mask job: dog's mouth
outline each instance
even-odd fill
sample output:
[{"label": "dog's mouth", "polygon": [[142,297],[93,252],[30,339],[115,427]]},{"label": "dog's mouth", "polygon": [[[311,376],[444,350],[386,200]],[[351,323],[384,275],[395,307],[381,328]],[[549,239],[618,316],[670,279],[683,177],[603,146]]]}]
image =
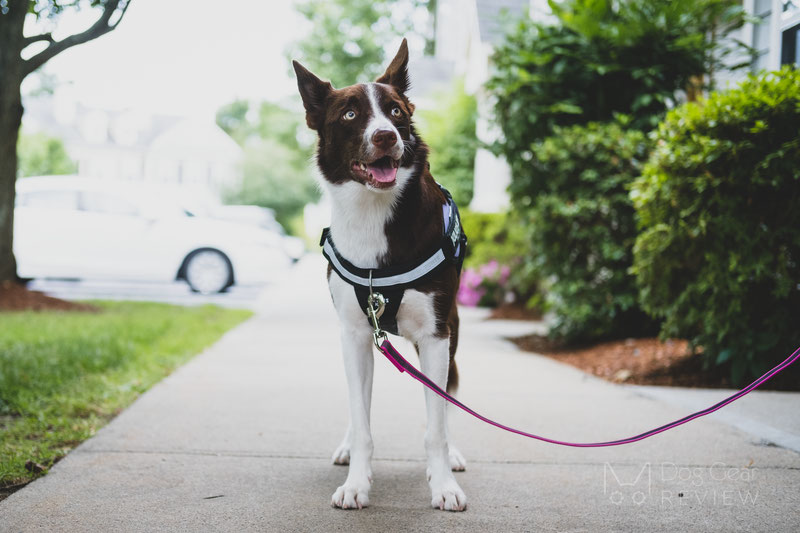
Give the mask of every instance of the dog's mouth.
[{"label": "dog's mouth", "polygon": [[400,161],[389,156],[385,156],[369,163],[362,161],[353,161],[352,165],[352,169],[355,174],[360,177],[368,184],[376,188],[390,188],[395,184],[398,168]]}]

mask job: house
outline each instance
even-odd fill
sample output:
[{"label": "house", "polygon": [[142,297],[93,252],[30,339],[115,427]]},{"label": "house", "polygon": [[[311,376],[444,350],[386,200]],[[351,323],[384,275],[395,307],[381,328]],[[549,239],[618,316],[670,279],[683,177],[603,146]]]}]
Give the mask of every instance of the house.
[{"label": "house", "polygon": [[[490,75],[491,57],[495,46],[502,37],[504,28],[502,22],[503,16],[520,17],[526,14],[535,20],[547,22],[553,19],[547,0],[439,0],[437,4],[436,29],[436,59],[451,66],[453,75],[464,77],[467,91],[477,96],[479,111],[477,134],[479,140],[491,145],[501,134],[491,121],[493,104],[484,86]],[[748,71],[774,70],[785,64],[800,64],[800,0],[743,0],[744,10],[762,20],[761,24],[747,23],[735,36],[758,51],[758,55]],[[476,155],[474,197],[471,207],[475,211],[491,212],[503,210],[509,206],[507,188],[510,183],[510,170],[507,163],[487,150],[481,148]],[[735,71],[716,74],[715,80],[721,89],[736,83],[746,75],[747,68]],[[730,64],[744,61],[746,57],[729,57]]]},{"label": "house", "polygon": [[[518,18],[527,14],[547,14],[538,4],[547,4],[536,0],[439,0],[437,4],[436,25],[436,42],[435,59],[452,64],[454,75],[463,77],[466,91],[475,95],[478,103],[477,136],[482,143],[491,144],[499,138],[502,132],[492,123],[493,101],[484,86],[490,76],[490,62],[494,47],[503,37],[505,27],[503,22],[505,17]],[[481,212],[497,212],[506,209],[510,204],[507,189],[511,181],[510,167],[504,158],[496,156],[486,148],[478,148],[475,160],[474,194],[470,209]]]},{"label": "house", "polygon": [[222,191],[237,184],[241,179],[242,148],[211,120],[206,121],[172,116],[157,115],[131,110],[109,110],[92,108],[77,102],[69,96],[69,91],[58,92],[52,97],[26,98],[22,129],[27,132],[41,132],[61,139],[70,155],[77,163],[79,176],[111,180],[141,181],[170,184],[219,197]]},{"label": "house", "polygon": [[[754,73],[763,70],[778,70],[782,65],[789,64],[800,65],[800,0],[743,0],[743,8],[761,22],[757,24],[748,23],[739,31],[739,39],[756,50],[757,56],[749,70]],[[730,83],[735,83],[745,76],[746,71],[739,71],[720,77],[719,82],[724,86]]]}]

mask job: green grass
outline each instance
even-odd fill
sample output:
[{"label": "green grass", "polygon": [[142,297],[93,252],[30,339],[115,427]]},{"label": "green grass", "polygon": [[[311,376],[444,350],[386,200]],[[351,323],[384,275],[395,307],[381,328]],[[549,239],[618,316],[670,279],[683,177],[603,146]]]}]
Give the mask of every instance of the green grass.
[{"label": "green grass", "polygon": [[220,338],[223,333],[251,315],[250,311],[230,310],[209,306],[187,308],[163,304],[130,302],[95,302],[100,312],[0,312],[0,487],[24,483],[42,474],[26,470],[27,460],[49,467],[71,449],[89,437],[141,394],[180,365]]}]

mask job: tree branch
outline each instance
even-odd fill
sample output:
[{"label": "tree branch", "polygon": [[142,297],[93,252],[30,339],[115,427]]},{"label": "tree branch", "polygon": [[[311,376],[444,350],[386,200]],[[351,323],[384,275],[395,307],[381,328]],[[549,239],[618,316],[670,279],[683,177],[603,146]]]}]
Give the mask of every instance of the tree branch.
[{"label": "tree branch", "polygon": [[[72,47],[89,41],[97,38],[115,29],[124,16],[125,13],[132,0],[108,0],[104,7],[104,11],[100,17],[90,28],[83,32],[69,36],[59,41],[51,41],[49,46],[42,51],[25,61],[23,73],[26,76],[38,68],[58,54]],[[124,1],[119,18],[113,25],[109,25],[110,20],[119,7]]]},{"label": "tree branch", "polygon": [[55,42],[51,34],[52,33],[46,33],[41,35],[26,37],[23,38],[23,48],[28,46],[36,42],[43,41],[47,41],[51,43]]}]

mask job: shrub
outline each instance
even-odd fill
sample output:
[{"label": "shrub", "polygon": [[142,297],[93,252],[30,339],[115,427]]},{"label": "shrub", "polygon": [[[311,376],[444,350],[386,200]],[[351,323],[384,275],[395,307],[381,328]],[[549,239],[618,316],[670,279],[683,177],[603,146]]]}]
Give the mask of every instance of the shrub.
[{"label": "shrub", "polygon": [[458,205],[468,206],[473,196],[475,156],[478,143],[476,136],[477,104],[474,96],[466,93],[464,89],[463,80],[456,80],[449,90],[435,94],[435,105],[428,109],[420,109],[416,115],[418,124],[422,137],[431,149],[429,159],[431,171],[436,179],[449,190]]},{"label": "shrub", "polygon": [[664,319],[661,335],[687,337],[693,346],[702,346],[707,365],[729,363],[734,384],[760,373],[800,343],[800,173],[800,72],[787,68],[779,72],[749,77],[738,89],[711,95],[707,100],[682,106],[670,112],[658,131],[656,149],[631,194],[640,218],[641,234],[636,240],[634,270],[641,292],[641,302],[646,310]]},{"label": "shrub", "polygon": [[476,268],[493,260],[506,264],[518,261],[525,253],[525,249],[527,244],[525,231],[517,217],[508,213],[481,213],[461,208],[460,213],[463,228],[469,239],[468,252],[464,266]]},{"label": "shrub", "polygon": [[554,135],[532,146],[534,157],[529,170],[530,179],[537,181],[542,192],[530,200],[530,236],[533,254],[525,260],[536,262],[547,282],[547,301],[556,318],[550,333],[574,342],[621,336],[636,336],[656,331],[653,322],[638,308],[636,281],[628,271],[632,263],[632,250],[636,235],[634,211],[627,189],[637,176],[648,152],[648,140],[642,132],[626,129],[626,123],[603,123],[555,129]]},{"label": "shrub", "polygon": [[744,22],[744,12],[738,0],[563,0],[550,2],[555,14],[555,24],[544,24],[526,18],[507,34],[493,56],[494,72],[488,86],[496,100],[495,115],[504,135],[497,147],[511,164],[514,180],[524,179],[531,156],[530,143],[550,135],[555,127],[611,120],[616,112],[632,116],[631,126],[644,131],[652,129],[687,88],[696,92],[704,74],[726,68],[720,60],[732,51],[742,49],[727,35]]},{"label": "shrub", "polygon": [[[469,240],[465,262],[465,273],[469,270],[478,271],[485,265],[495,262],[502,267],[507,267],[510,271],[504,288],[512,293],[516,300],[527,304],[529,308],[537,307],[542,303],[539,291],[540,278],[536,265],[523,259],[531,255],[531,247],[523,221],[516,213],[479,213],[461,209],[462,224]],[[475,283],[470,282],[467,286]]]}]

